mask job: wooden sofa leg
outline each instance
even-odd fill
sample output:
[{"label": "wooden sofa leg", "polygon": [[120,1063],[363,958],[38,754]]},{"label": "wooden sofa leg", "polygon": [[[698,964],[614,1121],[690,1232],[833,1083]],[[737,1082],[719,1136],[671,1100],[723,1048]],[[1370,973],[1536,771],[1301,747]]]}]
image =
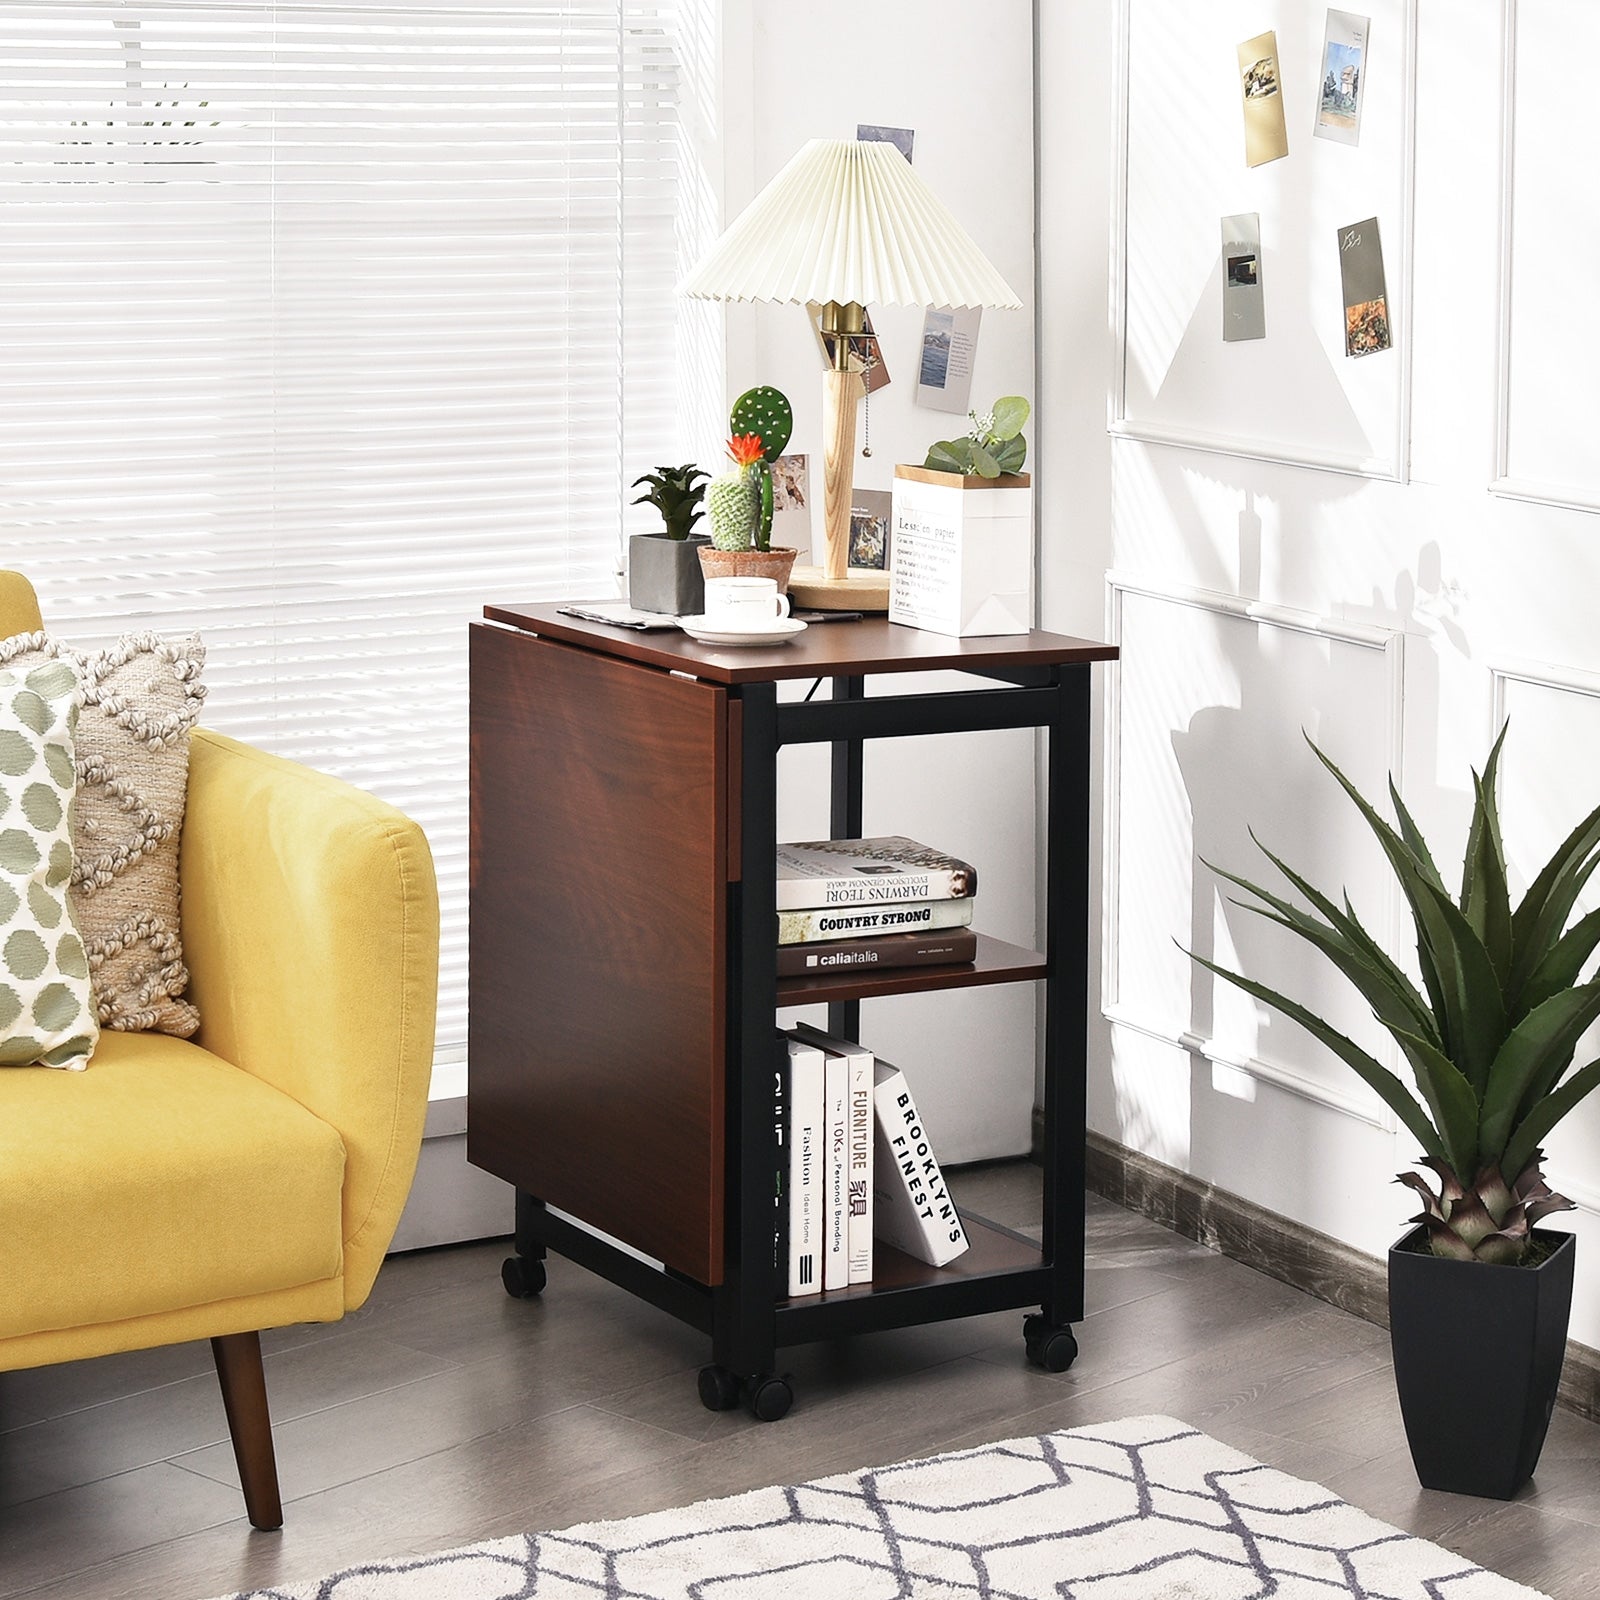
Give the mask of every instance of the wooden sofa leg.
[{"label": "wooden sofa leg", "polygon": [[256,1331],[212,1338],[211,1344],[250,1524],[266,1532],[280,1528],[283,1520],[259,1337]]}]

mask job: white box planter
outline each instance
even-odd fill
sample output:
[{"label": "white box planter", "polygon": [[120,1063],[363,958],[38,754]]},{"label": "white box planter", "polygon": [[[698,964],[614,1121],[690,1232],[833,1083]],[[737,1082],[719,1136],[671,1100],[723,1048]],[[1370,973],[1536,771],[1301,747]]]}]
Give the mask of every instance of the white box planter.
[{"label": "white box planter", "polygon": [[990,636],[1027,633],[1031,625],[1031,478],[1028,474],[1003,475],[997,479],[949,474],[911,465],[896,465],[893,494],[894,528],[891,552],[889,621],[953,636]]}]

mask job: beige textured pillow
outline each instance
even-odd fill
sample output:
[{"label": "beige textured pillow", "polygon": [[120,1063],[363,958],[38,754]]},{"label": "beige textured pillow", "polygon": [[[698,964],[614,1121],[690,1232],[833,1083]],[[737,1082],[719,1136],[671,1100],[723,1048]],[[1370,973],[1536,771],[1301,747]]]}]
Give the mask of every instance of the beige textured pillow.
[{"label": "beige textured pillow", "polygon": [[206,650],[197,635],[170,641],[151,633],[128,634],[109,650],[87,655],[41,632],[0,642],[0,668],[57,657],[72,662],[82,683],[83,701],[77,725],[77,789],[71,898],[74,915],[88,954],[98,1021],[102,1027],[124,1031],[152,1030],[187,1037],[199,1026],[199,1012],[182,996],[188,980],[180,938],[178,856],[187,785],[189,737],[206,691],[200,681]]}]

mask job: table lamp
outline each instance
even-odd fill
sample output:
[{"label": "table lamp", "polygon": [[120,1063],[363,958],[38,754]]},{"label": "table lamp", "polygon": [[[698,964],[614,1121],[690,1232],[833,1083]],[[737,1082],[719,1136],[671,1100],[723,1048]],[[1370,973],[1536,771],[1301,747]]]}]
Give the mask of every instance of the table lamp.
[{"label": "table lamp", "polygon": [[797,603],[827,610],[886,610],[887,575],[848,569],[856,406],[864,391],[863,378],[850,364],[850,340],[863,332],[867,304],[1020,309],[1021,301],[894,144],[857,140],[811,140],[769,183],[678,286],[685,296],[709,300],[821,304],[821,331],[832,352],[832,366],[823,376],[823,455],[825,566],[795,568],[788,589]]}]

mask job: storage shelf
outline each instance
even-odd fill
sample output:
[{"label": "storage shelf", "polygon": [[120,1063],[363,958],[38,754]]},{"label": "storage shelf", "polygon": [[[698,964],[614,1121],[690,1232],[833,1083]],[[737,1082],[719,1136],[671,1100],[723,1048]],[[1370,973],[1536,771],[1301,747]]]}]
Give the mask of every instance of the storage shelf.
[{"label": "storage shelf", "polygon": [[848,969],[842,972],[781,978],[777,985],[779,1008],[822,1002],[837,1003],[876,997],[1033,980],[1047,977],[1048,963],[1043,954],[979,933],[975,962],[885,969]]},{"label": "storage shelf", "polygon": [[778,1302],[776,1309],[779,1345],[840,1336],[866,1329],[891,1327],[1037,1304],[1049,1275],[1041,1245],[1000,1225],[962,1211],[970,1248],[946,1266],[938,1269],[904,1254],[875,1239],[873,1281]]}]

